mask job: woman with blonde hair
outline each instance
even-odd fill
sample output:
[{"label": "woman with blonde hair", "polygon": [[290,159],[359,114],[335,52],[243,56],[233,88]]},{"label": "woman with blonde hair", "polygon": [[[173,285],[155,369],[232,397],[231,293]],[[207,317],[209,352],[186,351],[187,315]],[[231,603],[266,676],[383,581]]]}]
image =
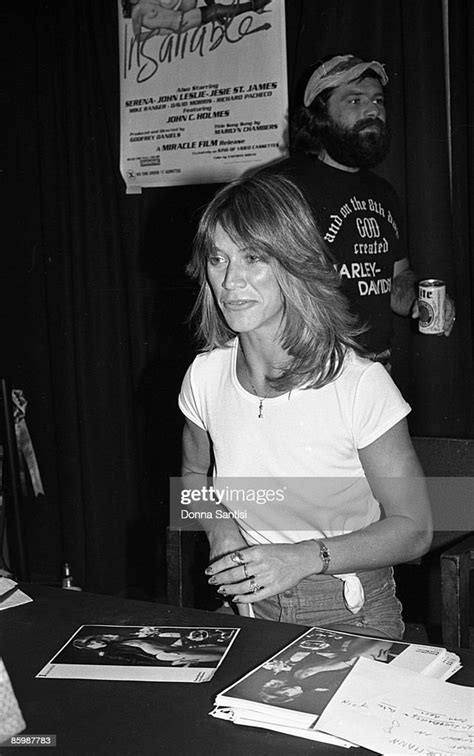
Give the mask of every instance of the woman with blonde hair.
[{"label": "woman with blonde hair", "polygon": [[[186,420],[183,435],[183,486],[202,491],[212,473],[213,491],[221,491],[217,498],[194,496],[193,508],[209,538],[211,563],[205,572],[222,597],[232,597],[240,612],[261,618],[321,626],[364,628],[396,639],[402,636],[401,606],[396,597],[392,565],[415,558],[427,550],[431,539],[431,516],[424,478],[407,430],[406,416],[410,410],[385,368],[364,358],[356,342],[362,330],[351,315],[307,202],[295,184],[283,176],[258,175],[233,182],[219,191],[202,215],[188,272],[199,282],[200,290],[194,310],[202,350],[187,370],[178,402]],[[256,503],[250,493],[256,479],[267,493],[267,503]],[[244,506],[226,496],[234,487],[247,493]]]}]

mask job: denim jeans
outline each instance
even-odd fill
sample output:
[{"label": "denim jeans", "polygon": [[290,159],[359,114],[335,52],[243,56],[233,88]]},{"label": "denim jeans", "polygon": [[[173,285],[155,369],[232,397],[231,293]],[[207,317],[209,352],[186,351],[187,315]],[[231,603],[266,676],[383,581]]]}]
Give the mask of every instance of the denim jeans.
[{"label": "denim jeans", "polygon": [[387,567],[369,571],[362,571],[357,573],[364,589],[365,599],[364,605],[357,614],[351,613],[345,605],[343,597],[343,581],[328,575],[313,575],[303,580],[293,588],[282,593],[253,604],[255,618],[315,626],[336,625],[341,624],[353,626],[353,632],[362,629],[370,628],[394,639],[402,639],[404,631],[404,625],[401,614],[402,606],[395,594],[395,584],[392,567]]}]

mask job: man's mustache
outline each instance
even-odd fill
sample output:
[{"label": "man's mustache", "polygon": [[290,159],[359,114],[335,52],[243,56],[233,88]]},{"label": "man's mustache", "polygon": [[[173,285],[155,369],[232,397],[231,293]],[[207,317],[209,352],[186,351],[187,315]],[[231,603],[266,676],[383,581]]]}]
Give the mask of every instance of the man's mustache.
[{"label": "man's mustache", "polygon": [[373,118],[367,118],[363,119],[353,126],[353,131],[357,133],[363,130],[368,127],[372,127],[376,126],[379,131],[384,131],[386,127],[384,121],[377,117]]}]

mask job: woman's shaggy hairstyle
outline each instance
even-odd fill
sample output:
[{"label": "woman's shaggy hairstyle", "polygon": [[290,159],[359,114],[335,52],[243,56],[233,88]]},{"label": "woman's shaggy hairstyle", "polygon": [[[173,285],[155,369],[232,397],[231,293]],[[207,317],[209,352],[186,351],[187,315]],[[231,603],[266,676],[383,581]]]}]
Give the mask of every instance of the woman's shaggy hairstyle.
[{"label": "woman's shaggy hairstyle", "polygon": [[357,324],[340,289],[339,277],[328,255],[309,206],[299,188],[286,176],[263,174],[240,179],[227,185],[216,194],[203,213],[196,235],[193,254],[187,269],[188,274],[199,282],[200,290],[191,316],[197,323],[197,335],[205,352],[225,345],[236,335],[228,326],[215,299],[207,279],[207,262],[214,249],[214,241],[218,225],[238,245],[256,252],[271,265],[282,294],[284,310],[280,332],[281,345],[290,357],[278,376],[267,380],[276,390],[287,391],[297,387],[318,388],[333,380],[341,370],[346,350],[350,348],[362,352],[355,339],[364,331]]}]

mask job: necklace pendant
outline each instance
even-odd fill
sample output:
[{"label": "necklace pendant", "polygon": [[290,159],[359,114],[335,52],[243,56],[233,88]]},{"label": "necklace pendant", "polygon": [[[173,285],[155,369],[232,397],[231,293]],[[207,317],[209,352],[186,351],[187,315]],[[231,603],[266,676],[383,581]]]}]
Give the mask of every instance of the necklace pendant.
[{"label": "necklace pendant", "polygon": [[263,399],[260,399],[259,402],[259,407],[258,418],[263,418]]}]

